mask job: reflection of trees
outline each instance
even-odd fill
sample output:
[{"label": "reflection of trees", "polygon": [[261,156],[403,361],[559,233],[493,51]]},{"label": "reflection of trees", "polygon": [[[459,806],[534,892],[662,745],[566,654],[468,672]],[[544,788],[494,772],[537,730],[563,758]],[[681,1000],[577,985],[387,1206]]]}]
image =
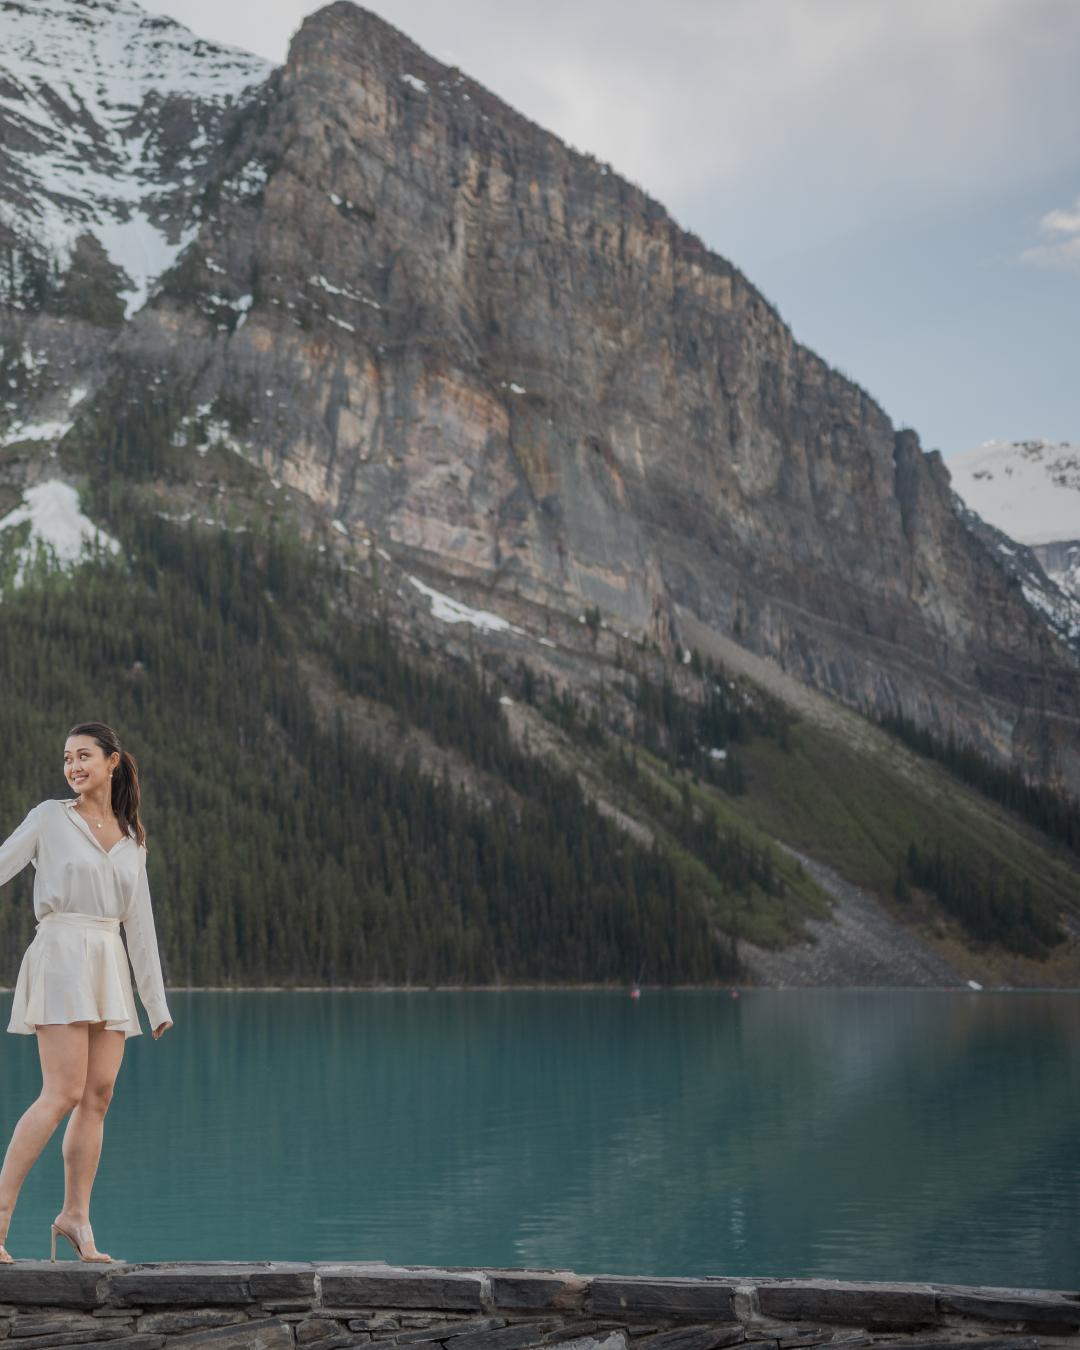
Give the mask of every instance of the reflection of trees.
[{"label": "reflection of trees", "polygon": [[[114,1149],[107,1133],[98,1224],[121,1224],[144,1259],[181,1259],[195,1245],[207,1260],[244,1252],[309,1259],[382,1257],[391,1262],[571,1266],[581,1271],[912,1278],[1068,1287],[1075,1264],[1076,999],[1072,996],[749,990],[738,1001],[717,993],[647,993],[636,1007],[624,993],[367,993],[172,995],[177,1025],[167,1060],[150,1044],[133,1043],[110,1116]],[[35,1047],[14,1045],[0,1125],[7,1129],[37,1088]],[[20,1229],[51,1201],[48,1166],[20,1202]],[[140,1176],[152,1176],[156,1204],[134,1214],[125,1196]]]}]

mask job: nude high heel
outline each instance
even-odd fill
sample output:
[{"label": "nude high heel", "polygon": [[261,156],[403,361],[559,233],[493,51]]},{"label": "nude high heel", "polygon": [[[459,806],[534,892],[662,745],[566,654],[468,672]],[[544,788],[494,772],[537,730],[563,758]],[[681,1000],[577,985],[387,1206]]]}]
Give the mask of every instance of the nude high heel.
[{"label": "nude high heel", "polygon": [[0,1264],[13,1263],[13,1259],[7,1251],[3,1243],[0,1243]]},{"label": "nude high heel", "polygon": [[90,1255],[84,1253],[84,1244],[88,1246],[93,1243],[92,1226],[83,1225],[69,1233],[54,1222],[51,1226],[51,1261],[56,1262],[56,1237],[61,1236],[69,1243],[81,1262],[92,1263],[113,1263],[114,1259],[106,1254],[98,1253]]}]

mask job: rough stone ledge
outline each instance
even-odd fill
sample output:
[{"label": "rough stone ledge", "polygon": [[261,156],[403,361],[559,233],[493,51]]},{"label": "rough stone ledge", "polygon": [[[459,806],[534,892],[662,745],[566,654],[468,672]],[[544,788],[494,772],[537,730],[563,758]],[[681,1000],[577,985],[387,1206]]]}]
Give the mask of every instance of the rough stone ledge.
[{"label": "rough stone ledge", "polygon": [[745,1345],[745,1350],[781,1350],[825,1346],[838,1350],[1035,1350],[1059,1346],[1080,1350],[1080,1293],[935,1284],[720,1277],[701,1279],[577,1275],[570,1271],[393,1267],[381,1262],[330,1263],[208,1262],[98,1266],[20,1261],[0,1268],[0,1338],[9,1350],[377,1350],[377,1343],[423,1350],[708,1350]]}]

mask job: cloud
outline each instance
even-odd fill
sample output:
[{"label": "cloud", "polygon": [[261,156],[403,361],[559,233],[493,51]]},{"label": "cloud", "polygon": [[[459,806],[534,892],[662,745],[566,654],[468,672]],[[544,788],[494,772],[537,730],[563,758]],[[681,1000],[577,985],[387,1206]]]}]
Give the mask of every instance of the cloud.
[{"label": "cloud", "polygon": [[1041,226],[1044,230],[1074,234],[1080,233],[1080,194],[1078,194],[1075,205],[1071,211],[1067,209],[1050,211],[1041,221]]},{"label": "cloud", "polygon": [[1063,268],[1080,272],[1080,237],[1075,237],[1059,245],[1037,246],[1024,251],[1020,256],[1021,262],[1044,267]]},{"label": "cloud", "polygon": [[1063,268],[1080,272],[1080,193],[1073,208],[1056,209],[1043,216],[1039,226],[1045,233],[1069,235],[1073,237],[1060,242],[1032,247],[1021,254],[1021,262],[1043,267]]}]

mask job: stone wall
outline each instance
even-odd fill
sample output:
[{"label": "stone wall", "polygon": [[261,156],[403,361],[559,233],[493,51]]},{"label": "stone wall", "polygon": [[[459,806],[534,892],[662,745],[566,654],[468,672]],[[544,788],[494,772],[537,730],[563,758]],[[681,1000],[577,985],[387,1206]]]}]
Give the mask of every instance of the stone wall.
[{"label": "stone wall", "polygon": [[102,1350],[102,1342],[118,1341],[120,1350],[349,1350],[353,1347],[412,1346],[434,1350],[529,1350],[558,1345],[563,1350],[714,1350],[744,1344],[751,1350],[780,1350],[824,1346],[938,1350],[963,1344],[982,1350],[1038,1350],[1040,1345],[1080,1345],[1080,1294],[907,1283],[845,1283],[830,1281],[584,1277],[565,1271],[481,1270],[388,1267],[384,1264],[217,1263],[102,1266],[21,1261],[0,1268],[0,1338],[10,1350]]}]

